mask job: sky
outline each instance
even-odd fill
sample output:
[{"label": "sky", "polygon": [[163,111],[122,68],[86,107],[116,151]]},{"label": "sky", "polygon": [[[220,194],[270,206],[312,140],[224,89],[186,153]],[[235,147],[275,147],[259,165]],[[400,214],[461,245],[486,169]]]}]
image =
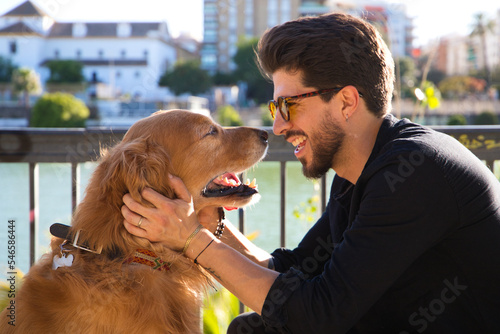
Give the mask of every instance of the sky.
[{"label": "sky", "polygon": [[[168,22],[170,33],[175,37],[184,31],[201,41],[203,33],[203,0],[34,0],[32,1],[58,21],[153,21],[164,20]],[[463,2],[455,0],[394,0],[389,3],[402,4],[406,6],[408,15],[414,19],[414,47],[423,46],[441,36],[452,34],[466,35],[470,32],[474,14],[481,12],[492,19],[500,8],[500,2],[496,0],[478,0]],[[0,15],[25,1],[23,0],[0,0]]]}]

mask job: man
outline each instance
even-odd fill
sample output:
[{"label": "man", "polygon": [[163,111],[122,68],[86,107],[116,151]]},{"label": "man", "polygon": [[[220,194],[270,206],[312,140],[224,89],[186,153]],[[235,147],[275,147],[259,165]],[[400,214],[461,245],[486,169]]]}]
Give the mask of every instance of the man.
[{"label": "man", "polygon": [[[177,250],[186,249],[186,255],[208,270],[244,303],[258,313],[241,315],[229,326],[230,333],[500,333],[500,236],[500,185],[490,171],[471,153],[451,137],[403,120],[398,120],[389,114],[394,80],[393,61],[386,45],[373,27],[362,20],[344,14],[332,14],[313,18],[302,18],[273,28],[264,35],[259,43],[258,56],[262,70],[272,78],[274,85],[274,99],[269,106],[274,118],[273,133],[283,136],[296,147],[295,154],[302,164],[304,176],[318,178],[332,168],[336,173],[326,211],[294,250],[279,249],[269,255],[253,246],[229,224],[221,242],[214,237],[216,211],[193,217],[190,196],[178,178],[171,177],[181,200],[171,201],[150,190],[144,191],[143,196],[157,207],[153,209],[141,207],[126,195],[123,210],[126,228],[133,234],[164,243]],[[196,229],[200,221],[209,229]],[[144,216],[141,229],[135,225]]]}]

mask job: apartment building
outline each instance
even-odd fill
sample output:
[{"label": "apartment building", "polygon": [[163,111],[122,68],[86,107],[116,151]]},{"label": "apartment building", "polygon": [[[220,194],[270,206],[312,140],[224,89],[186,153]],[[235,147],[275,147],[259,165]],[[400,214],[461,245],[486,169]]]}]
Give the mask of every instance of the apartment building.
[{"label": "apartment building", "polygon": [[394,57],[411,56],[413,51],[412,20],[407,14],[405,5],[380,2],[356,0],[335,1],[331,0],[204,0],[204,39],[201,53],[202,67],[213,73],[218,71],[225,72],[234,70],[232,58],[236,52],[238,41],[242,38],[256,37],[261,36],[266,29],[301,16],[315,16],[335,11],[345,12],[366,19],[372,23],[380,30],[390,47]]}]

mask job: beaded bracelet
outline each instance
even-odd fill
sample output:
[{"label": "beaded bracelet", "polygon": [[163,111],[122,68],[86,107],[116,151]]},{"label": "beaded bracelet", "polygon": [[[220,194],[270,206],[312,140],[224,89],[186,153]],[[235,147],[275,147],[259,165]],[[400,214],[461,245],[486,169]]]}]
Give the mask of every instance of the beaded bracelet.
[{"label": "beaded bracelet", "polygon": [[184,255],[188,248],[190,243],[194,237],[194,236],[204,227],[200,224],[191,234],[187,239],[183,248],[182,253]]},{"label": "beaded bracelet", "polygon": [[217,226],[216,231],[213,233],[215,237],[217,237],[219,239],[221,238],[224,231],[225,225],[223,222],[219,222]]},{"label": "beaded bracelet", "polygon": [[217,227],[215,232],[213,233],[215,237],[219,238],[219,240],[222,236],[225,226],[226,225],[222,222],[225,218],[225,213],[223,208],[221,207],[220,206],[218,211],[219,213],[219,219]]}]

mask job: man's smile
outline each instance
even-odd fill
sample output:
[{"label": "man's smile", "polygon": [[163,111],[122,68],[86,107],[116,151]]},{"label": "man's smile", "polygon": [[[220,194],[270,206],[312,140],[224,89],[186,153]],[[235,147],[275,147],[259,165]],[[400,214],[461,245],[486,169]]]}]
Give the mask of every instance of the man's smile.
[{"label": "man's smile", "polygon": [[305,146],[307,139],[307,137],[305,136],[297,136],[291,143],[295,146],[295,151],[293,152],[297,155]]}]

